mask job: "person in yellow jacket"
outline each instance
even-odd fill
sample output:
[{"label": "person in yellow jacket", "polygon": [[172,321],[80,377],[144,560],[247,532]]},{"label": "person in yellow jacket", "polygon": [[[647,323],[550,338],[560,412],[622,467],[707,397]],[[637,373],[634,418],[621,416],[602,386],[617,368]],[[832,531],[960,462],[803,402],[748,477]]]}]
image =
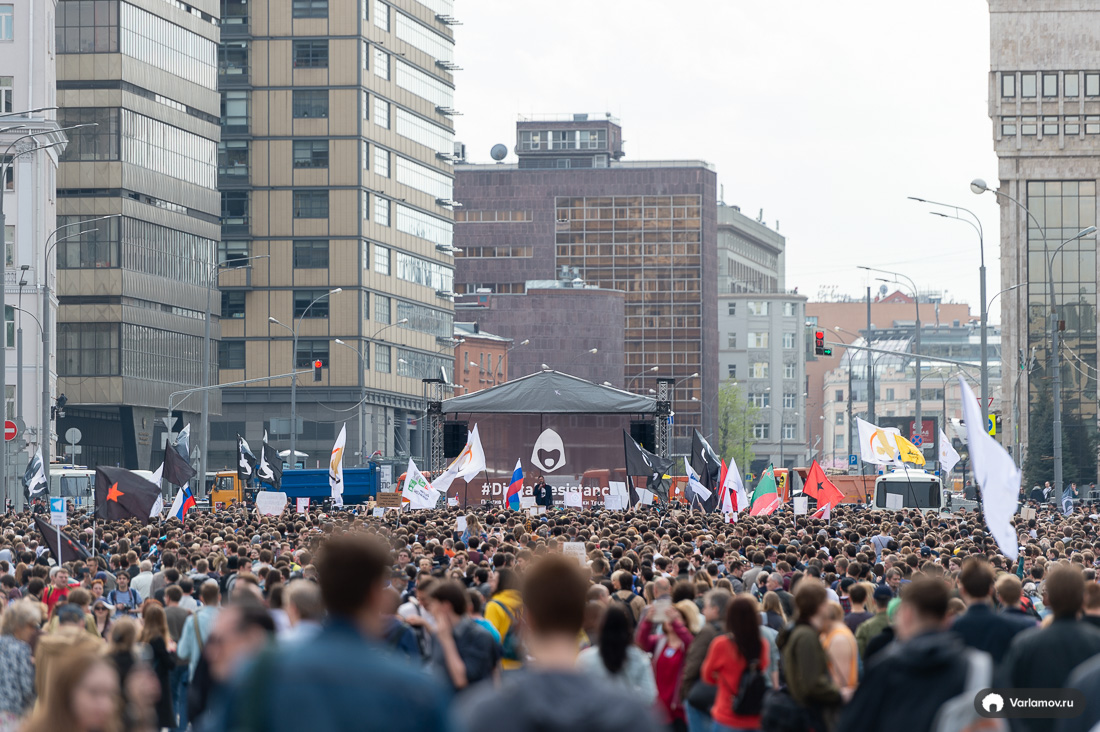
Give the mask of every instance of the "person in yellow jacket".
[{"label": "person in yellow jacket", "polygon": [[484,617],[499,632],[503,649],[502,669],[506,671],[522,668],[526,655],[523,649],[521,633],[522,629],[523,609],[520,591],[520,579],[513,569],[501,568],[491,578],[491,582],[494,586],[494,593],[485,608]]}]

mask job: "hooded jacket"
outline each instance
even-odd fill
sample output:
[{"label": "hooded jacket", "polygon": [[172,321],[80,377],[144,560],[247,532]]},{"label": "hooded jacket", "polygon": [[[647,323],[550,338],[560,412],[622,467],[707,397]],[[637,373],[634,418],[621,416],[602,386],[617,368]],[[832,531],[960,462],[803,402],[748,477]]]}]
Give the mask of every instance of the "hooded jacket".
[{"label": "hooded jacket", "polygon": [[[505,590],[495,594],[485,606],[484,617],[498,631],[503,642],[514,619],[518,619],[522,606],[522,600],[518,590]],[[502,669],[509,670],[517,669],[522,667],[522,663],[514,660],[504,659],[501,664]],[[498,602],[506,606],[511,613],[511,617],[497,604]]]},{"label": "hooded jacket", "polygon": [[914,638],[905,643],[894,643],[877,654],[867,667],[862,681],[850,703],[843,710],[837,732],[874,732],[890,729],[929,730],[941,705],[961,692],[965,686],[968,668],[963,643],[956,635],[946,632],[932,632]]}]

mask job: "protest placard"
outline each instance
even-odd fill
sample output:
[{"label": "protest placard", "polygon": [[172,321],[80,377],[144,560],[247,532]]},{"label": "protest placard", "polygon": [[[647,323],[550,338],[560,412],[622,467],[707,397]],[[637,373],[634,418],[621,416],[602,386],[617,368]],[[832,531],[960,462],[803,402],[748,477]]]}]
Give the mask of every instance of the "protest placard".
[{"label": "protest placard", "polygon": [[585,544],[582,542],[565,542],[562,546],[564,555],[577,557],[581,567],[587,568],[587,557],[585,553]]},{"label": "protest placard", "polygon": [[256,507],[261,515],[278,515],[282,513],[287,504],[287,496],[285,492],[261,491],[256,494]]}]

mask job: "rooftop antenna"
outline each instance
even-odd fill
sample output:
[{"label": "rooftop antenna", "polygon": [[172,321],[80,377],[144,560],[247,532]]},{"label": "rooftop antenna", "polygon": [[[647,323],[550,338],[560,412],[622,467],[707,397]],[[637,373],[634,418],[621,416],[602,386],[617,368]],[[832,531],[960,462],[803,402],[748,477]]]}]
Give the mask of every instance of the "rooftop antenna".
[{"label": "rooftop antenna", "polygon": [[507,155],[507,148],[505,145],[497,143],[491,149],[490,154],[493,160],[497,161],[499,163],[504,160]]},{"label": "rooftop antenna", "polygon": [[720,184],[720,193],[719,200],[722,205],[725,205],[724,194],[724,184]]},{"label": "rooftop antenna", "polygon": [[758,217],[757,221],[760,223],[763,223],[763,209],[762,207],[759,211]]}]

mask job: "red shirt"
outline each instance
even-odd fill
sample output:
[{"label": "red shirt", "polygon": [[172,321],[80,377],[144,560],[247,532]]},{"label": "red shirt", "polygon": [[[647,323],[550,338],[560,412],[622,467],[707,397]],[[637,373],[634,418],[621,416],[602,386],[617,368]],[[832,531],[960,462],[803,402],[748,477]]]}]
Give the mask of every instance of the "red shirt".
[{"label": "red shirt", "polygon": [[[736,729],[756,730],[760,728],[761,716],[744,716],[735,714],[732,710],[732,705],[740,685],[742,675],[747,665],[736,644],[729,635],[722,635],[712,641],[701,670],[701,677],[705,682],[717,685],[716,701],[711,711],[712,718],[720,724]],[[769,647],[766,639],[761,637],[760,671],[767,672],[769,658]]]},{"label": "red shirt", "polygon": [[48,612],[51,616],[56,605],[60,602],[67,599],[70,589],[68,586],[61,588],[51,585],[43,592],[43,599],[48,609]]}]

